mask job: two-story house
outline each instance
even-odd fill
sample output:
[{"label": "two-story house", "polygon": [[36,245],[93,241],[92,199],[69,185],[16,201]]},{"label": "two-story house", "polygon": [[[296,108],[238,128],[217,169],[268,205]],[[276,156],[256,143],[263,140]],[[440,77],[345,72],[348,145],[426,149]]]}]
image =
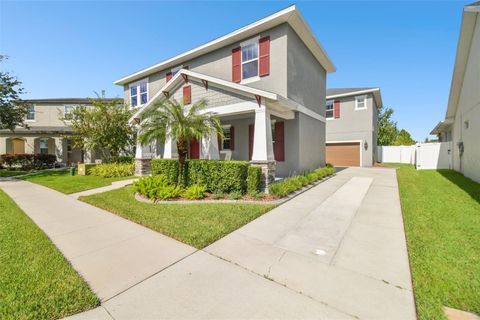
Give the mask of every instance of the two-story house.
[{"label": "two-story house", "polygon": [[83,152],[82,150],[72,148],[72,143],[64,137],[72,133],[71,129],[68,125],[68,119],[72,117],[72,112],[74,108],[80,105],[88,106],[90,103],[88,99],[76,98],[55,98],[53,99],[39,99],[25,100],[29,104],[29,108],[25,118],[25,122],[28,126],[27,128],[21,127],[17,127],[13,132],[9,130],[0,130],[0,155],[5,154],[51,154],[57,156],[57,163],[65,165],[71,163],[81,162],[85,161],[90,162],[95,159],[95,154]]},{"label": "two-story house", "polygon": [[[272,15],[184,53],[115,81],[124,88],[126,102],[139,109],[132,119],[132,123],[142,121],[142,112],[158,102],[172,97],[189,105],[203,98],[208,102],[208,112],[214,112],[220,117],[224,130],[225,138],[220,146],[217,137],[206,137],[190,145],[190,158],[249,160],[254,164],[262,166],[270,179],[275,171],[278,176],[285,176],[316,168],[325,164],[325,107],[326,73],[336,71],[334,66],[295,6],[291,6]],[[168,140],[158,142],[156,157],[171,158],[176,156],[175,143]],[[148,169],[148,160],[143,148],[137,146],[137,173]]]},{"label": "two-story house", "polygon": [[381,108],[382,104],[381,94],[379,88],[333,88],[327,90],[326,105],[326,161],[336,166],[356,166],[369,167],[373,165],[376,160],[377,140],[377,108]]}]

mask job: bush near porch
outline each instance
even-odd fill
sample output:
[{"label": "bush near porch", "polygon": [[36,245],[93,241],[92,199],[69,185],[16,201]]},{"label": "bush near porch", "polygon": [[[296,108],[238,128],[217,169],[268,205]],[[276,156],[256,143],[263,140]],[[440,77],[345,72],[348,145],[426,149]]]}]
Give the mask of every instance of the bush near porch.
[{"label": "bush near porch", "polygon": [[[187,160],[185,167],[187,186],[198,185],[205,186],[207,191],[212,192],[219,192],[228,193],[237,192],[243,194],[247,191],[247,182],[249,163],[246,161],[205,160]],[[154,159],[152,162],[152,175],[165,175],[168,184],[175,185],[178,183],[178,161],[175,159]]]},{"label": "bush near porch", "polygon": [[55,155],[45,154],[14,154],[16,155],[8,154],[2,154],[1,156],[0,165],[11,168],[16,167],[22,169],[37,169],[50,168],[54,166],[57,160]]}]

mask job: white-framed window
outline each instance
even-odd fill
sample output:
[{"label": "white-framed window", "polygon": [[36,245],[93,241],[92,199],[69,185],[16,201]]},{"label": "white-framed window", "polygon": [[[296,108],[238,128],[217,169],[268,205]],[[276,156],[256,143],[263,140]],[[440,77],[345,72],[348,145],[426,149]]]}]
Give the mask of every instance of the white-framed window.
[{"label": "white-framed window", "polygon": [[254,38],[246,41],[240,44],[241,48],[241,61],[242,83],[244,79],[245,80],[253,81],[259,79],[259,36]]},{"label": "white-framed window", "polygon": [[27,112],[25,116],[25,119],[27,122],[32,121],[32,122],[35,121],[35,105],[29,105],[27,108]]},{"label": "white-framed window", "polygon": [[74,116],[74,112],[77,106],[75,105],[64,105],[64,119],[68,121],[69,121],[73,120]]},{"label": "white-framed window", "polygon": [[367,109],[367,104],[366,95],[362,95],[360,96],[356,96],[355,99],[355,110],[360,110]]},{"label": "white-framed window", "polygon": [[39,150],[40,154],[45,155],[47,155],[49,150],[48,146],[49,144],[49,139],[47,138],[43,138],[39,140]]},{"label": "white-framed window", "polygon": [[326,119],[334,119],[334,101],[332,100],[330,100],[326,102],[326,111],[325,115]]},{"label": "white-framed window", "polygon": [[223,136],[222,150],[231,150],[231,126],[222,126],[223,132],[224,138]]},{"label": "white-framed window", "polygon": [[144,79],[132,84],[131,83],[129,87],[130,89],[130,103],[132,107],[142,106],[148,102],[148,79]]}]

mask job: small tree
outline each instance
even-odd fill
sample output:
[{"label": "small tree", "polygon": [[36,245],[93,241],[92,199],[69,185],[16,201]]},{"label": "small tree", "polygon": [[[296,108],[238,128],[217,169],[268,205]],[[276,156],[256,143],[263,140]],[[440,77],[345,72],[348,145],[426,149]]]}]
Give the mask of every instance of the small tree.
[{"label": "small tree", "polygon": [[[0,71],[0,129],[7,129],[14,131],[16,126],[28,127],[25,123],[25,116],[30,105],[26,102],[20,99],[20,95],[24,93],[24,89],[21,82],[15,77],[11,75],[8,72]],[[2,62],[8,58],[7,56],[0,55],[0,62]]]},{"label": "small tree", "polygon": [[189,109],[172,98],[156,104],[150,109],[145,112],[138,137],[141,144],[144,145],[157,141],[163,141],[168,137],[176,141],[178,154],[179,172],[179,179],[180,184],[185,184],[185,164],[188,154],[188,147],[191,142],[195,140],[199,140],[206,135],[215,134],[224,137],[219,118],[212,113],[203,113],[208,103],[203,99],[192,105]]},{"label": "small tree", "polygon": [[396,139],[394,143],[394,145],[398,146],[401,145],[412,145],[416,144],[416,141],[412,139],[412,138],[409,132],[404,129],[402,129],[398,134]]},{"label": "small tree", "polygon": [[73,147],[87,150],[89,151],[100,150],[104,158],[108,156],[118,157],[122,153],[127,155],[131,154],[135,131],[128,123],[128,121],[132,115],[132,112],[128,106],[124,105],[122,99],[114,100],[107,100],[98,98],[89,100],[92,106],[77,106],[71,114],[67,114],[62,119],[66,124],[72,128],[73,134],[66,137],[72,140]]},{"label": "small tree", "polygon": [[389,107],[385,108],[383,107],[377,110],[378,126],[378,132],[377,145],[384,146],[393,145],[397,137],[398,133],[397,124],[395,121],[391,120],[391,117],[395,111]]}]

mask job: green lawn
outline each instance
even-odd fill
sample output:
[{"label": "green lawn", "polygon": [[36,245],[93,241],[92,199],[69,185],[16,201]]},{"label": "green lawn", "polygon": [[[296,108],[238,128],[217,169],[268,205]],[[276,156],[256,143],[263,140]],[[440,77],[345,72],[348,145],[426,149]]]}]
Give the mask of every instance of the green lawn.
[{"label": "green lawn", "polygon": [[23,177],[21,179],[42,185],[64,193],[69,194],[91,189],[97,188],[110,185],[112,182],[127,179],[132,179],[133,177],[108,178],[104,178],[96,176],[78,176],[80,175],[70,176],[68,169],[60,171],[49,171],[29,176]]},{"label": "green lawn", "polygon": [[14,171],[4,170],[0,170],[0,177],[11,177],[20,175],[28,173],[27,171]]},{"label": "green lawn", "polygon": [[98,305],[98,299],[90,290],[88,286],[45,235],[16,205],[4,192],[0,189],[0,319],[49,319],[60,318],[71,314],[90,309]]},{"label": "green lawn", "polygon": [[480,314],[480,185],[458,173],[450,170],[415,170],[413,166],[400,164],[397,173],[413,278],[413,282],[417,308],[419,319],[443,319],[442,305]]},{"label": "green lawn", "polygon": [[80,198],[81,200],[119,215],[171,237],[200,249],[219,239],[268,211],[272,209],[275,205],[225,203],[213,204],[209,203],[195,204],[155,204],[138,202],[134,197],[133,186],[123,188]]}]

